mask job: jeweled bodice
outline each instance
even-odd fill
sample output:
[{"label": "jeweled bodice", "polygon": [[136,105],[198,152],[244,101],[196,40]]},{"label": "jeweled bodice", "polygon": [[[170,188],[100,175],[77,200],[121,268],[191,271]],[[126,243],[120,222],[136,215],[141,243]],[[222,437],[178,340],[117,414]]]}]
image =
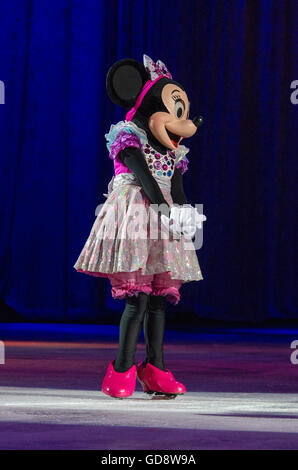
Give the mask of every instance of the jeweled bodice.
[{"label": "jeweled bodice", "polygon": [[149,143],[145,143],[142,147],[143,152],[150,171],[153,176],[160,176],[167,177],[171,179],[172,175],[173,175],[176,157],[175,152],[168,150],[166,154],[162,154],[158,152],[151,147]]},{"label": "jeweled bodice", "polygon": [[150,145],[145,131],[132,122],[121,121],[115,125],[111,125],[109,133],[104,135],[107,141],[107,147],[109,151],[109,157],[114,160],[115,175],[123,173],[131,173],[131,171],[124,165],[122,161],[117,158],[119,151],[124,149],[127,147],[135,147],[140,148],[145,156],[149,169],[153,176],[171,179],[173,175],[175,168],[180,168],[183,175],[188,168],[188,164],[189,162],[186,156],[189,150],[189,149],[180,144],[176,150],[168,150],[166,154],[163,154],[157,151]]}]

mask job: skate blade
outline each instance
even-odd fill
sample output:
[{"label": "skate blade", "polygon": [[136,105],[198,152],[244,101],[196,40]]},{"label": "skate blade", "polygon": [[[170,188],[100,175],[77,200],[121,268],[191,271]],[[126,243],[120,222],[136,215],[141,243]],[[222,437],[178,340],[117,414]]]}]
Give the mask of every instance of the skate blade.
[{"label": "skate blade", "polygon": [[152,399],[157,399],[164,400],[175,399],[178,394],[167,393],[161,392],[152,391],[148,391],[144,393],[146,393],[149,395],[151,395]]}]

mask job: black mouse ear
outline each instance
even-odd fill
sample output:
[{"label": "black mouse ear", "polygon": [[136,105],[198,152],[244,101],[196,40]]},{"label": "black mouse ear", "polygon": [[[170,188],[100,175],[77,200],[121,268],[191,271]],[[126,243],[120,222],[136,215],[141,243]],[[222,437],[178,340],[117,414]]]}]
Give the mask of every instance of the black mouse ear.
[{"label": "black mouse ear", "polygon": [[126,108],[130,108],[135,104],[137,97],[144,85],[149,79],[147,72],[144,65],[133,59],[128,58],[119,61],[112,65],[107,74],[106,81],[106,86],[109,97],[116,104]]}]

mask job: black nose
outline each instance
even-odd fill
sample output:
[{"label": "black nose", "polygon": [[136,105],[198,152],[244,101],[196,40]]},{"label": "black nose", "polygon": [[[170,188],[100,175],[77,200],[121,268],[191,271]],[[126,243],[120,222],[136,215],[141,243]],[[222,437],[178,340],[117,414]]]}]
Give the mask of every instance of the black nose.
[{"label": "black nose", "polygon": [[202,116],[197,117],[197,116],[192,119],[194,120],[192,120],[196,127],[198,127],[202,125],[204,121]]}]

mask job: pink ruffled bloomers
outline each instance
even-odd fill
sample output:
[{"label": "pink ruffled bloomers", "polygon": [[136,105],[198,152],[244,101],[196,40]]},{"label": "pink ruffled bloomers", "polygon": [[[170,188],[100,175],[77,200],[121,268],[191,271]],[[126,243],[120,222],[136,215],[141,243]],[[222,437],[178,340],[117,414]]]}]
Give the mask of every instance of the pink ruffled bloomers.
[{"label": "pink ruffled bloomers", "polygon": [[121,272],[113,274],[103,273],[93,273],[78,269],[79,272],[82,272],[100,277],[108,277],[111,283],[112,288],[111,292],[114,299],[123,299],[127,296],[137,296],[141,292],[148,294],[165,296],[170,303],[177,305],[180,300],[180,296],[179,289],[182,285],[182,281],[177,279],[172,279],[169,272],[165,272],[156,274],[144,275],[141,274],[141,269],[133,272]]}]

